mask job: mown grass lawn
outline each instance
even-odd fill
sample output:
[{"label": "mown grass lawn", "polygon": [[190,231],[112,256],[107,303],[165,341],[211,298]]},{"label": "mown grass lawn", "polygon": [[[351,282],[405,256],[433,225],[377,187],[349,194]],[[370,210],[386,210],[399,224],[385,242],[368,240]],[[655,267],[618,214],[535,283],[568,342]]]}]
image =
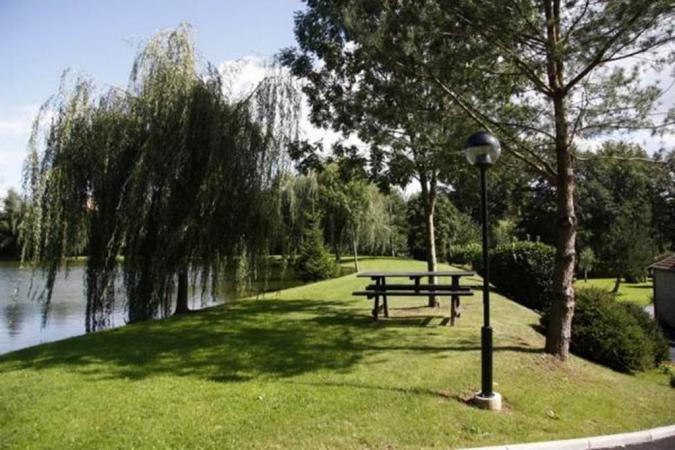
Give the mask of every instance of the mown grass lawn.
[{"label": "mown grass lawn", "polygon": [[[617,300],[631,302],[642,306],[646,306],[652,303],[653,295],[653,285],[652,280],[640,283],[633,283],[621,282],[617,296]],[[589,279],[587,282],[582,279],[576,281],[575,285],[577,288],[592,287],[596,287],[610,291],[614,288],[615,282],[615,278],[597,278],[595,279]]]},{"label": "mown grass lawn", "polygon": [[[36,347],[0,357],[0,448],[387,448],[460,447],[553,439],[629,431],[675,423],[675,390],[669,387],[667,377],[655,371],[635,376],[620,374],[574,357],[566,366],[541,353],[543,338],[532,327],[539,321],[536,314],[499,296],[493,297],[493,325],[495,329],[495,380],[507,406],[501,414],[480,410],[463,403],[480,385],[480,295],[464,301],[465,311],[454,328],[441,325],[447,311],[447,300],[439,311],[395,309],[423,305],[426,299],[391,299],[395,317],[374,324],[369,317],[370,303],[349,294],[368,282],[353,275],[271,294],[262,299],[249,299],[178,318],[144,323]],[[404,260],[383,259],[363,261],[362,269],[423,270],[423,263]]]}]

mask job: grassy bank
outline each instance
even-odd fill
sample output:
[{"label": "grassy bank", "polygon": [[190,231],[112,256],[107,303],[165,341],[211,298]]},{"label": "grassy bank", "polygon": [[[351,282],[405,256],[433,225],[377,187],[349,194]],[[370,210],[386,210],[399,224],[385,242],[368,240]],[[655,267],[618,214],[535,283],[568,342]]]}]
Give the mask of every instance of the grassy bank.
[{"label": "grassy bank", "polygon": [[[651,280],[640,283],[633,283],[621,282],[617,296],[617,300],[635,303],[641,306],[646,306],[652,303],[653,295],[653,285]],[[596,279],[589,279],[587,282],[582,279],[576,281],[575,286],[579,288],[590,287],[595,287],[610,291],[614,288],[615,282],[615,278],[598,278]]]},{"label": "grassy bank", "polygon": [[[426,299],[392,299],[393,317],[374,324],[369,317],[370,302],[349,295],[368,282],[351,276],[291,289],[170,320],[144,323],[27,349],[0,357],[0,447],[15,448],[384,448],[456,447],[563,438],[636,430],[675,422],[675,390],[667,386],[668,378],[655,372],[634,376],[623,375],[574,357],[566,366],[541,353],[543,338],[533,328],[539,318],[531,311],[495,295],[493,305],[496,389],[504,395],[506,406],[502,413],[483,412],[463,403],[480,385],[480,296],[464,300],[464,313],[454,328],[441,325],[447,313],[447,300],[434,314],[422,307]],[[362,261],[362,269],[399,270],[425,268],[420,262],[384,259]]]}]

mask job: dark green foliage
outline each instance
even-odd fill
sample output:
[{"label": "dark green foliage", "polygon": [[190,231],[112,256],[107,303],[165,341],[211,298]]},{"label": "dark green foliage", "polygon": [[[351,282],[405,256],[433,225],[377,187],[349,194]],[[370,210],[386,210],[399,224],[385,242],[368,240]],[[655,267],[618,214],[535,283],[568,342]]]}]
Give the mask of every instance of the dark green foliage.
[{"label": "dark green foliage", "polygon": [[668,153],[664,150],[658,152],[653,155],[654,160],[665,162],[656,172],[652,174],[652,183],[654,190],[651,207],[652,211],[653,226],[655,231],[654,237],[657,244],[661,247],[659,252],[675,252],[675,181],[672,176],[675,172],[675,149],[671,149]]},{"label": "dark green foliage", "polygon": [[498,246],[490,252],[490,281],[503,294],[527,307],[540,311],[545,311],[549,308],[552,296],[553,272],[555,253],[555,248],[542,243],[523,241]]},{"label": "dark green foliage", "polygon": [[521,239],[539,241],[552,246],[556,246],[556,228],[555,224],[556,210],[556,189],[539,176],[528,181],[526,191],[521,203],[519,204],[520,212],[518,223],[519,234]]},{"label": "dark green foliage", "polygon": [[578,166],[579,180],[577,193],[578,213],[580,227],[579,238],[580,247],[590,247],[598,258],[593,272],[620,278],[624,277],[631,282],[642,281],[646,278],[646,269],[657,252],[669,247],[672,237],[659,232],[654,213],[661,215],[669,210],[667,205],[664,212],[653,208],[654,203],[667,200],[667,190],[673,183],[664,164],[649,164],[650,158],[646,151],[638,146],[623,142],[607,142],[595,153],[584,154]]},{"label": "dark green foliage", "polygon": [[[480,241],[480,233],[478,225],[472,220],[470,216],[459,211],[444,193],[437,196],[434,215],[436,251],[440,259],[447,260],[450,245],[464,245]],[[408,226],[408,245],[410,253],[417,259],[426,259],[425,237],[426,229],[424,205],[422,196],[414,196],[408,202],[407,212]]]},{"label": "dark green foliage", "polygon": [[295,262],[295,269],[301,279],[308,280],[318,280],[330,278],[337,275],[339,269],[334,258],[327,249],[324,242],[323,233],[320,227],[320,220],[315,216],[308,218],[303,240],[299,246],[297,258]]},{"label": "dark green foliage", "polygon": [[516,223],[509,219],[502,219],[500,220],[493,221],[490,232],[490,245],[495,247],[504,244],[512,243],[518,240],[516,236]]},{"label": "dark green foliage", "polygon": [[[397,6],[385,3],[314,1],[295,15],[295,34],[298,47],[282,50],[280,59],[294,75],[304,80],[303,89],[310,105],[310,120],[315,124],[348,134],[353,133],[368,145],[366,155],[370,176],[382,185],[395,185],[404,188],[415,178],[419,184],[421,201],[425,227],[422,234],[425,245],[411,245],[414,254],[427,260],[429,269],[435,269],[437,249],[444,253],[444,246],[437,246],[431,221],[441,184],[449,181],[446,176],[455,167],[468,168],[460,154],[448,149],[455,149],[476,127],[460,109],[453,106],[440,89],[423,74],[396,60],[405,53],[390,42],[387,28],[401,22],[405,16],[418,12],[415,3],[409,2],[413,9],[404,14]],[[304,167],[311,167],[315,158],[308,158]],[[435,15],[438,7],[431,7],[428,14]]]},{"label": "dark green foliage", "polygon": [[2,200],[0,212],[0,258],[8,258],[17,259],[21,257],[20,242],[20,236],[23,218],[26,209],[24,201],[14,190],[10,189]]},{"label": "dark green foliage", "polygon": [[[638,307],[617,302],[612,294],[607,291],[596,288],[587,288],[577,291],[575,314],[572,330],[571,349],[573,353],[621,372],[635,372],[652,368],[668,358],[668,348],[660,331],[652,321]],[[545,326],[549,316],[543,315],[542,322]]]},{"label": "dark green foliage", "polygon": [[620,215],[613,223],[604,241],[603,256],[604,264],[618,277],[625,277],[628,282],[641,282],[646,280],[646,267],[652,263],[655,252],[655,245],[649,233],[649,222],[639,204],[629,204],[624,205]]},{"label": "dark green foliage", "polygon": [[657,366],[661,362],[670,360],[670,354],[668,342],[663,332],[656,321],[652,319],[646,311],[639,305],[629,302],[621,302],[620,304],[637,322],[642,329],[648,339],[653,345],[654,365]]},{"label": "dark green foliage", "polygon": [[451,264],[456,264],[468,266],[475,268],[479,267],[482,256],[482,248],[480,244],[476,243],[470,243],[465,245],[450,245],[448,251],[448,262]]}]

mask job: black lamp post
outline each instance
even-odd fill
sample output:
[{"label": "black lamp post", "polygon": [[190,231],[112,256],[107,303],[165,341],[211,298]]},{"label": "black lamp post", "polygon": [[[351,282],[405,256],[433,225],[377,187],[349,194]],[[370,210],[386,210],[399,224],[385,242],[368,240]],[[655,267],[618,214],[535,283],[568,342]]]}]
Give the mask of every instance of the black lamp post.
[{"label": "black lamp post", "polygon": [[465,145],[464,150],[466,157],[470,164],[480,169],[481,189],[481,207],[483,268],[483,326],[481,330],[481,371],[482,375],[481,390],[474,398],[476,404],[482,408],[493,410],[501,410],[501,395],[493,391],[493,336],[490,324],[489,271],[488,244],[487,195],[487,170],[496,162],[502,150],[497,139],[488,133],[484,132],[477,132],[470,136]]}]

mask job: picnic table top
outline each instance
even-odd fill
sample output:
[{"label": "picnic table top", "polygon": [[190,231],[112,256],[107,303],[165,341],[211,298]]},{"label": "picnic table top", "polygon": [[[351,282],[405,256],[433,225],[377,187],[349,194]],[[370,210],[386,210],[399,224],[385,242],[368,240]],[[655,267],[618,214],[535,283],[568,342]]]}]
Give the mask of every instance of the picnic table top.
[{"label": "picnic table top", "polygon": [[449,276],[455,276],[459,277],[464,276],[471,276],[476,275],[476,271],[436,271],[434,272],[428,271],[422,272],[362,272],[357,275],[357,277],[363,277],[372,278],[376,277],[383,278],[388,278],[403,277],[410,278],[436,276],[438,277]]}]

